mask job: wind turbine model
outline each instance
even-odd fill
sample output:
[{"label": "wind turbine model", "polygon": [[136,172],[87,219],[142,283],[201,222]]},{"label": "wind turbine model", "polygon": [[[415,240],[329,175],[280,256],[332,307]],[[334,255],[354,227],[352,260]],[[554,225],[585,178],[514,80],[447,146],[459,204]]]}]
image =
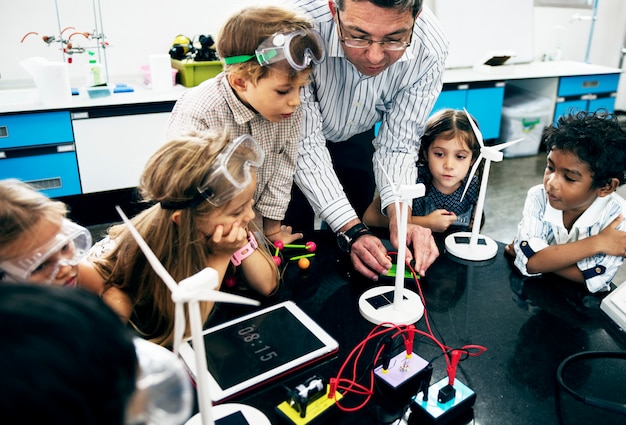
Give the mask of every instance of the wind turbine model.
[{"label": "wind turbine model", "polygon": [[402,184],[395,186],[380,163],[381,169],[388,181],[395,197],[394,201],[398,223],[398,247],[395,282],[395,286],[381,286],[372,288],[364,293],[359,300],[359,308],[363,317],[375,324],[387,322],[395,324],[412,324],[416,322],[422,317],[424,310],[423,304],[418,294],[405,288],[404,283],[406,248],[406,236],[408,216],[408,209],[413,199],[424,196],[425,188],[423,184],[406,185]]},{"label": "wind turbine model", "polygon": [[503,155],[502,150],[523,140],[523,138],[493,146],[485,146],[482,134],[465,108],[464,109],[473,131],[480,145],[480,154],[476,160],[472,168],[465,188],[461,197],[461,201],[465,195],[475,173],[480,165],[480,162],[484,157],[485,161],[479,193],[471,232],[458,232],[448,235],[445,240],[445,244],[447,251],[459,258],[474,261],[482,261],[492,258],[496,255],[498,247],[496,242],[492,239],[479,233],[481,226],[483,212],[490,166],[492,161],[499,162],[503,160]]},{"label": "wind turbine model", "polygon": [[217,271],[211,268],[206,268],[195,274],[177,283],[161,263],[119,206],[115,207],[150,264],[172,293],[172,299],[175,304],[175,320],[173,352],[178,355],[180,346],[183,339],[186,326],[184,311],[184,304],[188,304],[189,319],[197,369],[197,386],[199,413],[187,421],[187,425],[215,425],[213,414],[218,420],[240,410],[249,424],[272,425],[266,416],[260,411],[250,406],[239,404],[224,404],[213,407],[209,392],[208,368],[207,364],[199,302],[206,301],[227,302],[252,305],[260,305],[258,301],[239,296],[218,291],[214,289],[218,284],[218,276]]}]

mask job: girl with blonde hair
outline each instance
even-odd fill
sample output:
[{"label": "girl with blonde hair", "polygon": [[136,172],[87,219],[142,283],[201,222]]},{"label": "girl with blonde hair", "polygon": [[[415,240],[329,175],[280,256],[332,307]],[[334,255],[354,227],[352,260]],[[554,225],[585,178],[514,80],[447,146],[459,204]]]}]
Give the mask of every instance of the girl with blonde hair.
[{"label": "girl with blonde hair", "polygon": [[[154,204],[130,220],[165,267],[177,282],[207,267],[217,270],[221,283],[225,277],[232,277],[263,295],[271,295],[278,287],[279,273],[269,253],[260,246],[251,230],[255,214],[253,210],[253,196],[256,185],[256,171],[263,161],[264,153],[250,134],[231,140],[226,132],[209,132],[178,137],[166,143],[151,156],[142,174],[139,187],[143,200]],[[89,257],[93,265],[91,278],[103,280],[103,298],[147,340],[168,347],[173,343],[174,309],[170,291],[150,266],[124,223],[112,227],[104,240],[96,244]],[[207,319],[213,307],[213,302],[201,302],[203,320]]]},{"label": "girl with blonde hair", "polygon": [[80,278],[79,265],[83,260],[91,246],[91,236],[88,230],[66,218],[68,211],[67,206],[62,202],[51,199],[28,184],[16,179],[0,180],[0,282],[15,282],[70,286],[82,286],[97,293],[100,288],[89,285],[89,281]]}]

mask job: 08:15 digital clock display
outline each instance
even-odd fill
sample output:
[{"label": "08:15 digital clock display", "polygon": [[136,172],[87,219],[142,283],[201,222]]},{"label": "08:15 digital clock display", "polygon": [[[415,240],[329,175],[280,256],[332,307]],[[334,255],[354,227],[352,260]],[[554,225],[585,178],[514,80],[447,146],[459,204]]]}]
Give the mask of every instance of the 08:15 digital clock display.
[{"label": "08:15 digital clock display", "polygon": [[264,362],[278,356],[278,353],[269,345],[263,343],[261,336],[256,330],[256,325],[250,325],[238,330],[237,333],[245,343],[249,346],[251,351],[256,355],[258,355],[259,360]]}]

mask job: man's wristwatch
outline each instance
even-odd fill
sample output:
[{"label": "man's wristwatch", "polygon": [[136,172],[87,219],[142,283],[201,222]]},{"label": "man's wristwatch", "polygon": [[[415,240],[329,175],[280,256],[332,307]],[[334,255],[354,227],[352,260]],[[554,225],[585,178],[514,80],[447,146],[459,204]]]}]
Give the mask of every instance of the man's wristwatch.
[{"label": "man's wristwatch", "polygon": [[364,223],[359,223],[344,232],[339,232],[337,235],[337,243],[340,249],[345,252],[349,253],[351,250],[351,248],[355,241],[362,236],[367,235],[374,235]]}]

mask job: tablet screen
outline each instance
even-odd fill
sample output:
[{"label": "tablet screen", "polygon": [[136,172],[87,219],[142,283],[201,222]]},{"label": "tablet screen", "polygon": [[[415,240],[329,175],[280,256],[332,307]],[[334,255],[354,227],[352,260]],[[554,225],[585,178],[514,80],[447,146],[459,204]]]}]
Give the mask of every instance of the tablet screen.
[{"label": "tablet screen", "polygon": [[321,340],[311,329],[321,333],[317,326],[307,318],[297,317],[293,310],[298,308],[292,305],[290,309],[285,306],[265,310],[232,322],[222,327],[218,327],[205,331],[204,342],[207,355],[207,364],[210,374],[222,390],[227,390],[242,384],[247,387],[249,383],[259,382],[259,377],[271,375],[287,365],[294,366],[324,355],[329,351],[328,343]]}]

